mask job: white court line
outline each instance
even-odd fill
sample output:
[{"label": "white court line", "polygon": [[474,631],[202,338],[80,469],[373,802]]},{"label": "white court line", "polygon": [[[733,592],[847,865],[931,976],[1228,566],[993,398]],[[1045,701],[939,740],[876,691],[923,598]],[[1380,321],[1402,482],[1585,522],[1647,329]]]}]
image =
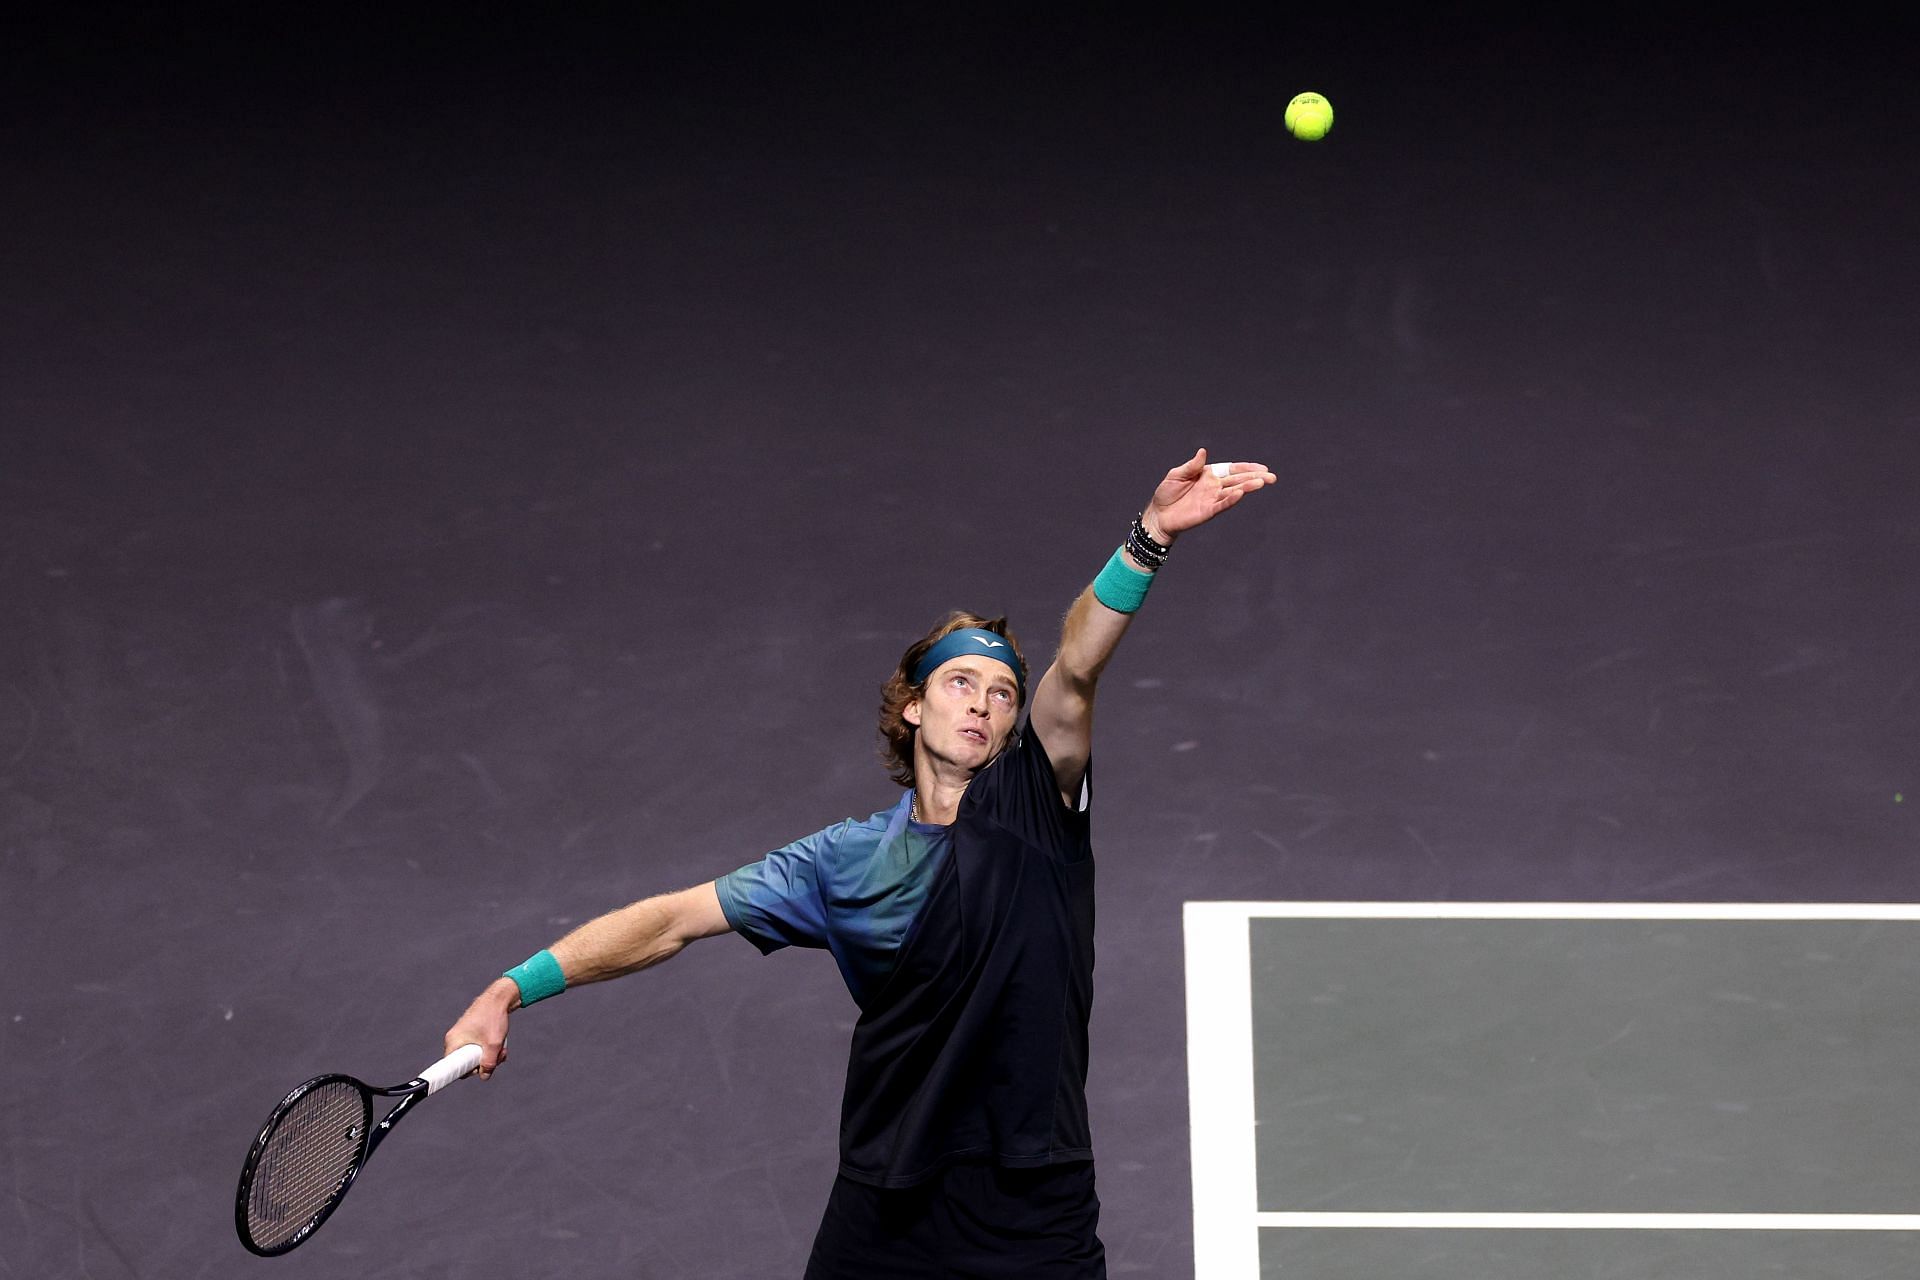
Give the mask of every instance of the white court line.
[{"label": "white court line", "polygon": [[1308,901],[1304,902],[1192,902],[1185,904],[1190,916],[1195,907],[1205,908],[1210,926],[1258,918],[1497,919],[1730,920],[1920,920],[1920,903],[1703,903],[1517,902],[1366,902]]},{"label": "white court line", "polygon": [[1258,1212],[1249,917],[1244,903],[1186,903],[1184,909],[1188,1026],[1191,1156],[1197,1279],[1259,1275]]},{"label": "white court line", "polygon": [[1256,1215],[1258,1227],[1308,1229],[1495,1230],[1673,1230],[1710,1231],[1920,1231],[1920,1214],[1618,1213],[1481,1213],[1459,1212],[1411,1213],[1407,1212],[1303,1213],[1263,1212]]},{"label": "white court line", "polygon": [[1258,1280],[1260,1228],[1367,1229],[1829,1231],[1920,1231],[1920,1214],[1828,1214],[1259,1212],[1251,1000],[1250,922],[1253,918],[1920,921],[1920,903],[1317,902],[1188,902],[1184,904],[1192,1172],[1194,1205],[1196,1280]]}]

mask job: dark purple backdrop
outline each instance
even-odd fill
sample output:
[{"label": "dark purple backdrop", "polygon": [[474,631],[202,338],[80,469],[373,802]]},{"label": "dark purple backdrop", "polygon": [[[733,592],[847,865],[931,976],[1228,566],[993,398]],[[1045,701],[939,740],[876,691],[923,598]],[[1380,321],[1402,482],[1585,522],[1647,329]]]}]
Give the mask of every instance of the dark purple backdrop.
[{"label": "dark purple backdrop", "polygon": [[[314,1243],[275,1264],[245,1256],[230,1228],[232,1184],[254,1126],[282,1090],[322,1069],[403,1078],[488,977],[602,908],[705,878],[895,794],[871,755],[876,688],[904,644],[949,607],[1011,612],[1034,659],[1160,474],[1196,445],[1272,464],[1283,482],[1182,544],[1102,690],[1097,758],[1101,941],[1092,1095],[1113,1274],[1191,1274],[1179,904],[1205,898],[1908,899],[1915,897],[1918,349],[1912,33],[1810,14],[1685,31],[1616,12],[1519,28],[1471,20],[961,18],[756,17],[729,10],[652,21],[464,14],[268,30],[261,18],[101,15],[10,39],[0,171],[0,943],[9,980],[0,1007],[0,1276],[797,1276],[831,1174],[843,1046],[854,1012],[828,960],[713,940],[656,974],[569,995],[518,1020],[511,1066],[420,1111]],[[1287,139],[1280,109],[1310,87],[1340,112],[1326,143]]]}]

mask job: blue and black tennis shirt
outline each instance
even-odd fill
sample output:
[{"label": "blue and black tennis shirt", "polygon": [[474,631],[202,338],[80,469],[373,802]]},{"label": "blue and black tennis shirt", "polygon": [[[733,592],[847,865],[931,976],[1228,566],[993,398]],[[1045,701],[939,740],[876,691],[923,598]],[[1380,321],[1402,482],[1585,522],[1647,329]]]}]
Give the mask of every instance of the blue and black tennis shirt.
[{"label": "blue and black tennis shirt", "polygon": [[883,1187],[912,1186],[955,1160],[1030,1167],[1092,1159],[1085,1094],[1094,951],[1094,873],[1085,790],[1078,810],[1063,804],[1050,760],[1035,733],[1023,728],[971,781],[950,828],[910,821],[910,792],[888,809],[818,831],[715,881],[728,923],[766,954],[789,945],[830,949],[861,1012],[852,1039],[841,1124],[841,1173],[852,1180]]}]

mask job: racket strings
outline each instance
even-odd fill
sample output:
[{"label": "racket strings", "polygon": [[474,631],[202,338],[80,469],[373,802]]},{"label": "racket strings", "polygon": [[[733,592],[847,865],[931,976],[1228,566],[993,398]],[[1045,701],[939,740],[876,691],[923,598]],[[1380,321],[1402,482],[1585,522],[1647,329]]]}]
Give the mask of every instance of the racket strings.
[{"label": "racket strings", "polygon": [[315,1087],[295,1101],[281,1117],[260,1153],[247,1202],[247,1227],[255,1243],[267,1250],[292,1240],[326,1209],[361,1157],[372,1120],[371,1102],[359,1088],[344,1081],[333,1081]]}]

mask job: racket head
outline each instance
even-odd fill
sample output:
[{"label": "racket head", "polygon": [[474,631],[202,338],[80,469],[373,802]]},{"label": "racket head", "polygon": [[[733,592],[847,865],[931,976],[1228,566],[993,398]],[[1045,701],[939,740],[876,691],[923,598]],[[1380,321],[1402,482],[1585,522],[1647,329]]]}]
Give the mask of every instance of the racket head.
[{"label": "racket head", "polygon": [[237,1187],[236,1226],[242,1245],[259,1256],[276,1256],[290,1251],[311,1236],[341,1202],[367,1155],[373,1124],[373,1090],[355,1078],[334,1073],[309,1080],[290,1092],[275,1108],[252,1143]]}]

